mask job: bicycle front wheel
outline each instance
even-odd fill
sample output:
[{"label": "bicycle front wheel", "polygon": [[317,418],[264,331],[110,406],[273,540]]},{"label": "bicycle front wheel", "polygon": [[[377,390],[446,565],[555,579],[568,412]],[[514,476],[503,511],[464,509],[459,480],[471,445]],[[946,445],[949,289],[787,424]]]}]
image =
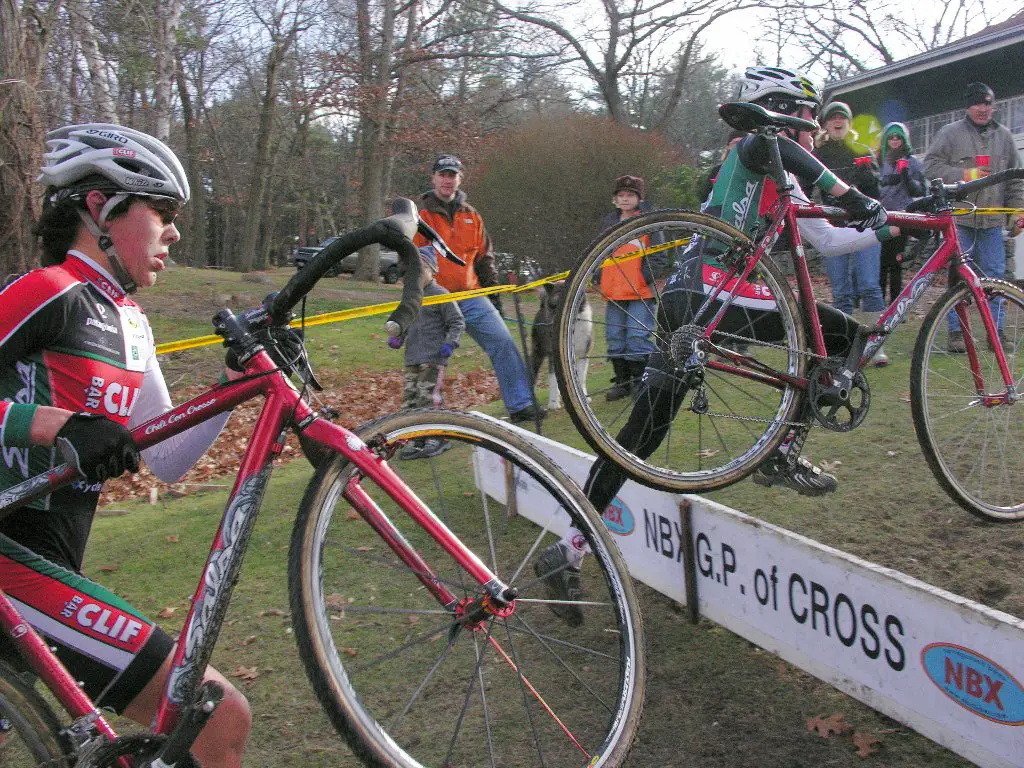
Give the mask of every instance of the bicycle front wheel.
[{"label": "bicycle front wheel", "polygon": [[[806,364],[803,328],[791,289],[770,258],[757,264],[745,285],[725,285],[737,294],[716,330],[708,336],[706,329],[719,304],[697,315],[709,286],[725,282],[724,263],[745,259],[753,248],[747,235],[718,218],[690,211],[657,211],[626,220],[602,234],[575,265],[566,284],[556,326],[556,372],[571,420],[592,447],[643,485],[679,492],[701,492],[728,486],[749,474],[782,442],[799,411],[803,393],[791,382],[803,375]],[[706,360],[687,374],[681,370],[698,339],[706,354]],[[664,293],[643,283],[646,278],[660,276],[669,264],[675,267]],[[647,364],[657,363],[658,386],[641,384],[638,378]],[[579,344],[581,325],[593,318],[594,348]],[[652,296],[645,305],[622,298],[638,291]],[[623,397],[622,376],[629,376],[629,388]]]},{"label": "bicycle front wheel", "polygon": [[[916,342],[911,373],[911,404],[915,429],[929,467],[944,489],[964,509],[987,520],[1006,522],[1024,519],[1024,491],[1020,482],[1024,472],[1024,411],[1015,398],[1020,395],[1024,366],[1017,346],[1024,342],[1024,291],[1010,283],[982,277],[982,288],[1001,330],[1001,343],[1015,390],[1011,398],[1003,397],[1007,391],[991,341],[987,336],[978,307],[966,285],[952,288],[933,305],[923,323]],[[955,312],[959,306],[967,322],[961,326]],[[960,326],[963,339],[950,333]]]},{"label": "bicycle front wheel", "polygon": [[[619,766],[626,757],[643,707],[645,670],[642,622],[625,566],[607,530],[577,486],[543,454],[497,422],[484,417],[433,410],[395,414],[359,430],[362,438],[383,450],[411,457],[422,441],[431,440],[430,458],[393,458],[390,465],[448,528],[518,595],[511,616],[490,615],[469,627],[431,594],[430,586],[441,584],[464,604],[482,591],[436,542],[376,486],[365,489],[423,563],[400,559],[342,497],[348,483],[359,478],[342,456],[321,465],[307,490],[293,534],[290,558],[292,612],[302,657],[321,703],[357,755],[368,764],[404,768],[427,766]],[[562,600],[549,594],[547,578],[563,573],[538,565],[570,523],[580,531],[590,550],[581,567],[582,591]]]},{"label": "bicycle front wheel", "polygon": [[43,765],[59,768],[72,765],[74,758],[60,732],[60,724],[53,712],[40,695],[10,666],[0,660],[0,764],[6,768],[26,768]]}]

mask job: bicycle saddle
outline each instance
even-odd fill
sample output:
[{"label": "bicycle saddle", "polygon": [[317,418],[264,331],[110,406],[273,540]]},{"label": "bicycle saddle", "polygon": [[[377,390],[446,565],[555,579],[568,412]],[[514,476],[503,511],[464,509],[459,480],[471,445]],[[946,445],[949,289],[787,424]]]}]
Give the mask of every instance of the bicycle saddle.
[{"label": "bicycle saddle", "polygon": [[759,105],[745,102],[733,102],[719,105],[719,116],[731,127],[737,130],[750,132],[762,127],[771,126],[781,128],[792,128],[802,131],[816,131],[820,128],[817,123],[800,118],[770,111]]}]

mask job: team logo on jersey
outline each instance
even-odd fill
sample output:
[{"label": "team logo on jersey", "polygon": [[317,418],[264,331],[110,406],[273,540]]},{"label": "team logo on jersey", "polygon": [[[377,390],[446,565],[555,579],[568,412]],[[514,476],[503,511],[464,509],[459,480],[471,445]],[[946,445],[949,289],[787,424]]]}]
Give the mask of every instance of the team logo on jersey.
[{"label": "team logo on jersey", "polygon": [[86,327],[94,327],[107,333],[111,334],[118,335],[118,329],[113,325],[91,317],[86,319]]},{"label": "team logo on jersey", "polygon": [[131,350],[131,358],[136,361],[140,360],[140,356],[138,347],[132,344],[130,348]]},{"label": "team logo on jersey", "polygon": [[139,393],[139,388],[127,386],[115,381],[107,383],[103,377],[93,376],[89,387],[85,389],[86,396],[85,407],[96,412],[102,409],[112,416],[126,417],[130,414]]},{"label": "team logo on jersey", "polygon": [[[27,404],[35,402],[35,375],[36,367],[35,363],[26,363],[18,360],[15,365],[16,371],[21,379],[24,386],[15,394],[14,403]],[[2,453],[4,462],[8,468],[18,471],[22,477],[28,477],[28,467],[29,449],[3,446]]]}]

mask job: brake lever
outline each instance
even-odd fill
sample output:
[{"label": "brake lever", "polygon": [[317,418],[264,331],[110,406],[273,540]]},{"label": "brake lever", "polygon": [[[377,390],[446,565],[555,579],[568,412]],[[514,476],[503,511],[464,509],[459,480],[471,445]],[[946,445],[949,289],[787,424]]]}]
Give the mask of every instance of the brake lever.
[{"label": "brake lever", "polygon": [[419,217],[417,225],[418,233],[430,241],[430,245],[448,260],[453,262],[460,266],[466,266],[466,262],[452,251],[449,247],[436,231],[425,221]]}]

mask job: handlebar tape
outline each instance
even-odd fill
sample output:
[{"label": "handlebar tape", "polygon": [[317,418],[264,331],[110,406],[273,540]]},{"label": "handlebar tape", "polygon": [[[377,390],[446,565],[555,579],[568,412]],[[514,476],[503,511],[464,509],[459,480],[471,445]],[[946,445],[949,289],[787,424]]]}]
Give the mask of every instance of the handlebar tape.
[{"label": "handlebar tape", "polygon": [[1024,168],[1011,168],[991,174],[988,176],[968,182],[961,182],[955,185],[955,190],[953,194],[954,199],[961,199],[965,196],[981,189],[1011,180],[1024,178]]},{"label": "handlebar tape", "polygon": [[395,250],[405,269],[403,291],[399,305],[389,317],[389,321],[397,323],[404,331],[416,320],[422,300],[422,290],[420,278],[421,267],[418,251],[411,241],[412,236],[417,231],[415,214],[404,211],[391,217],[380,220],[367,227],[344,234],[320,252],[292,277],[272,301],[269,310],[272,325],[287,322],[291,310],[313,287],[321,277],[343,258],[370,244],[377,243]]}]

